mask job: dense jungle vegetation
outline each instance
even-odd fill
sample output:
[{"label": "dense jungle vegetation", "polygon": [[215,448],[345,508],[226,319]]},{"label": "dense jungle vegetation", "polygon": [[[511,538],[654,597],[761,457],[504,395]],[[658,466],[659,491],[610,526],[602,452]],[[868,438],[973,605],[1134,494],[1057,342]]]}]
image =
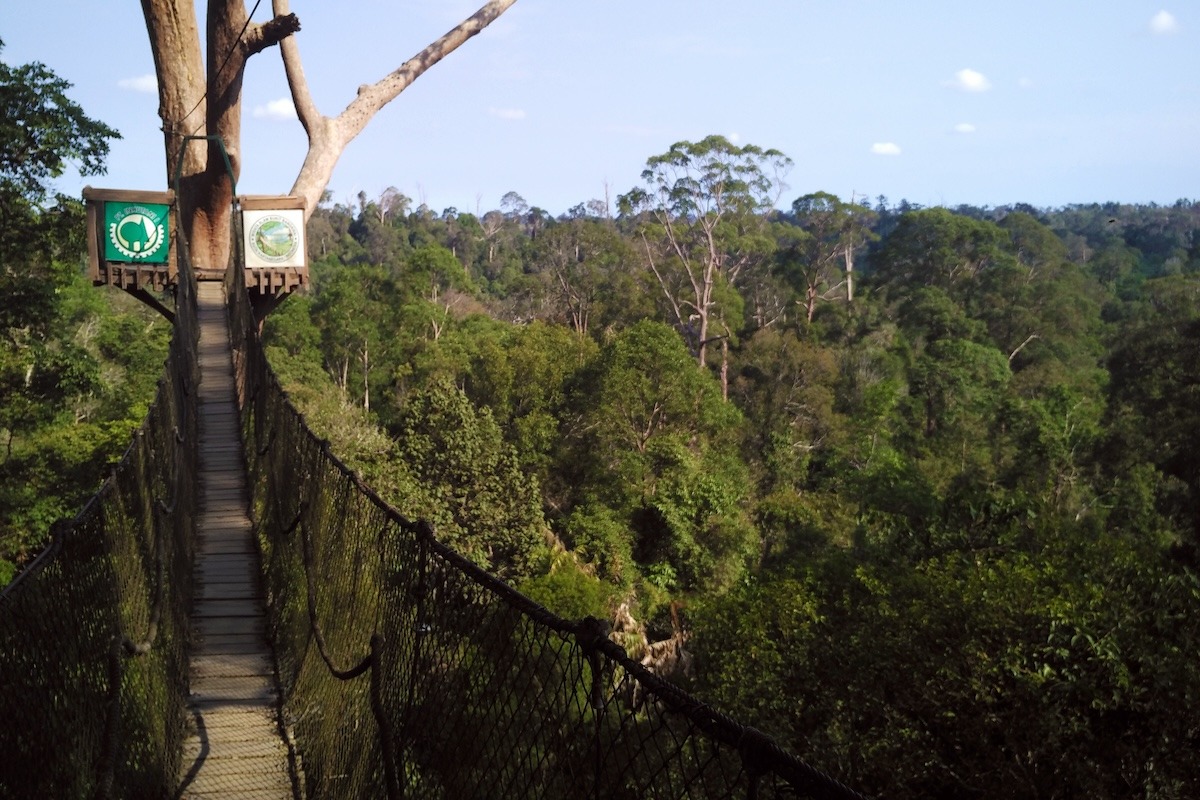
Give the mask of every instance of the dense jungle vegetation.
[{"label": "dense jungle vegetation", "polygon": [[43,545],[54,521],[72,517],[101,485],[110,464],[118,460],[146,413],[162,371],[171,326],[163,318],[120,292],[95,290],[82,272],[86,254],[84,206],[78,199],[52,191],[53,181],[71,166],[84,176],[102,173],[109,140],[120,134],[90,117],[66,95],[70,85],[40,63],[13,66],[0,61],[0,587],[8,583],[18,566]]},{"label": "dense jungle vegetation", "polygon": [[936,209],[812,193],[778,210],[783,155],[711,137],[649,159],[645,186],[553,216],[510,193],[488,213],[434,212],[395,191],[320,208],[309,224],[313,291],[286,301],[265,326],[272,361],[317,430],[406,513],[432,517],[441,536],[563,615],[613,618],[630,647],[719,707],[756,725],[865,792],[894,797],[1186,797],[1200,792],[1197,541],[1200,524],[1200,239],[1200,203]]},{"label": "dense jungle vegetation", "polygon": [[[314,428],[406,514],[433,519],[440,536],[564,616],[605,616],[636,655],[870,795],[905,797],[1194,797],[1200,795],[1200,447],[1200,203],[934,209],[818,193],[787,201],[784,155],[711,137],[648,159],[644,185],[552,215],[510,192],[496,211],[436,213],[395,191],[319,208],[308,225],[313,290],[288,300],[266,322],[271,360]],[[0,74],[7,108],[23,108],[22,86],[59,94],[59,115],[39,122],[60,136],[22,139],[31,128],[0,128],[0,136],[24,161],[0,160],[0,583],[41,544],[53,520],[74,513],[126,445],[154,392],[169,326],[118,293],[91,289],[83,277],[80,204],[44,189],[68,158],[98,170],[112,132],[61,97],[62,84],[35,64]]]}]

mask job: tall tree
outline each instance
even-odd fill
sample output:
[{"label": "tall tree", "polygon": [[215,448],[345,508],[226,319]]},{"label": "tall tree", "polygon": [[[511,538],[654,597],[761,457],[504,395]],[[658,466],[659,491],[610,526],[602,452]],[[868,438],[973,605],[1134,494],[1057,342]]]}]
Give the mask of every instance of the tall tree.
[{"label": "tall tree", "polygon": [[943,208],[932,208],[905,213],[872,262],[877,270],[877,276],[894,296],[922,286],[940,287],[955,295],[964,292],[980,274],[1005,258],[1012,258],[1002,250],[1006,239],[1005,232],[996,224],[960,215]]},{"label": "tall tree", "polygon": [[[844,285],[847,301],[853,301],[853,265],[855,252],[872,236],[866,227],[875,212],[853,203],[846,203],[830,193],[818,192],[802,196],[793,202],[792,211],[797,227],[805,234],[786,244],[780,270],[797,291],[801,293],[807,321],[812,322],[818,302],[830,299]],[[839,265],[845,271],[839,279]]]},{"label": "tall tree", "polygon": [[206,45],[202,50],[194,0],[141,0],[156,69],[168,175],[173,177],[182,154],[180,185],[181,224],[190,244],[191,258],[198,269],[223,271],[229,252],[229,217],[233,190],[217,140],[188,140],[192,136],[219,137],[225,148],[235,180],[241,171],[240,129],[242,80],[250,57],[279,44],[294,104],[309,141],[306,157],[291,191],[307,199],[307,215],[313,213],[342,152],[382,107],[393,100],[427,70],[505,12],[517,0],[489,0],[478,11],[377,82],[359,87],[355,97],[338,116],[324,116],[318,109],[308,87],[295,35],[301,27],[287,0],[273,0],[273,18],[265,23],[252,23],[243,0],[208,0]]},{"label": "tall tree", "polygon": [[781,178],[792,162],[781,152],[752,145],[738,146],[722,136],[712,135],[699,142],[678,141],[666,153],[650,158],[642,175],[648,189],[636,188],[618,199],[623,215],[640,217],[645,223],[640,232],[648,263],[666,298],[674,323],[679,327],[701,366],[707,364],[707,348],[715,336],[729,335],[729,330],[712,330],[723,286],[736,286],[741,272],[764,261],[772,246],[765,234],[765,218],[783,187]]}]

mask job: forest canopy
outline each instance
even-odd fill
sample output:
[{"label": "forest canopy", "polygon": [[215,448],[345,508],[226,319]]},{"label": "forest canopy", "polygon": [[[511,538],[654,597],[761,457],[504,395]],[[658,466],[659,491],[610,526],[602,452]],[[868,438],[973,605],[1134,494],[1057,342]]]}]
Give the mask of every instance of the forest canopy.
[{"label": "forest canopy", "polygon": [[[644,179],[615,205],[586,200],[557,217],[510,191],[495,211],[433,211],[395,190],[319,207],[309,224],[313,287],[266,322],[271,358],[315,421],[410,513],[432,516],[458,545],[563,614],[614,618],[630,650],[654,665],[655,642],[682,641],[692,668],[671,675],[865,791],[891,797],[1190,796],[1197,791],[1195,702],[1200,695],[1197,560],[1200,472],[1194,451],[1200,345],[1200,203],[932,208],[818,192],[792,199],[783,194],[781,153],[711,137],[648,158]],[[456,441],[430,448],[415,419],[452,411]],[[487,499],[488,534],[461,523],[473,486]],[[488,454],[464,471],[450,451]],[[512,486],[509,503],[494,502],[493,485]]]}]

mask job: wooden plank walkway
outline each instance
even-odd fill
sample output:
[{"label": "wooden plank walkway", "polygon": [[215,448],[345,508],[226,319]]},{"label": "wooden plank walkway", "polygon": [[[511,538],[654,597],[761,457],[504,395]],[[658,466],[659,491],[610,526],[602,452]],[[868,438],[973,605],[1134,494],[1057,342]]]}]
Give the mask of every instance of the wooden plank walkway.
[{"label": "wooden plank walkway", "polygon": [[192,617],[193,644],[190,668],[190,710],[192,722],[185,747],[177,798],[247,798],[251,800],[292,800],[295,795],[287,748],[278,725],[278,694],[271,652],[266,644],[257,550],[247,512],[247,489],[222,284],[204,281],[198,285],[201,377],[199,389],[200,460],[200,509],[197,524],[194,606]]}]

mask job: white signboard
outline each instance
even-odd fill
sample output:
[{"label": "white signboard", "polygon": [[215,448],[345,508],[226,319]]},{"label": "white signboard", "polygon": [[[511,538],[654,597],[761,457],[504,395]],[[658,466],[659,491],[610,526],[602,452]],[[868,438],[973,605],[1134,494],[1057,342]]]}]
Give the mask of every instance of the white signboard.
[{"label": "white signboard", "polygon": [[243,210],[244,249],[247,268],[306,267],[306,249],[304,235],[304,211],[299,209],[284,209],[280,210]]}]

